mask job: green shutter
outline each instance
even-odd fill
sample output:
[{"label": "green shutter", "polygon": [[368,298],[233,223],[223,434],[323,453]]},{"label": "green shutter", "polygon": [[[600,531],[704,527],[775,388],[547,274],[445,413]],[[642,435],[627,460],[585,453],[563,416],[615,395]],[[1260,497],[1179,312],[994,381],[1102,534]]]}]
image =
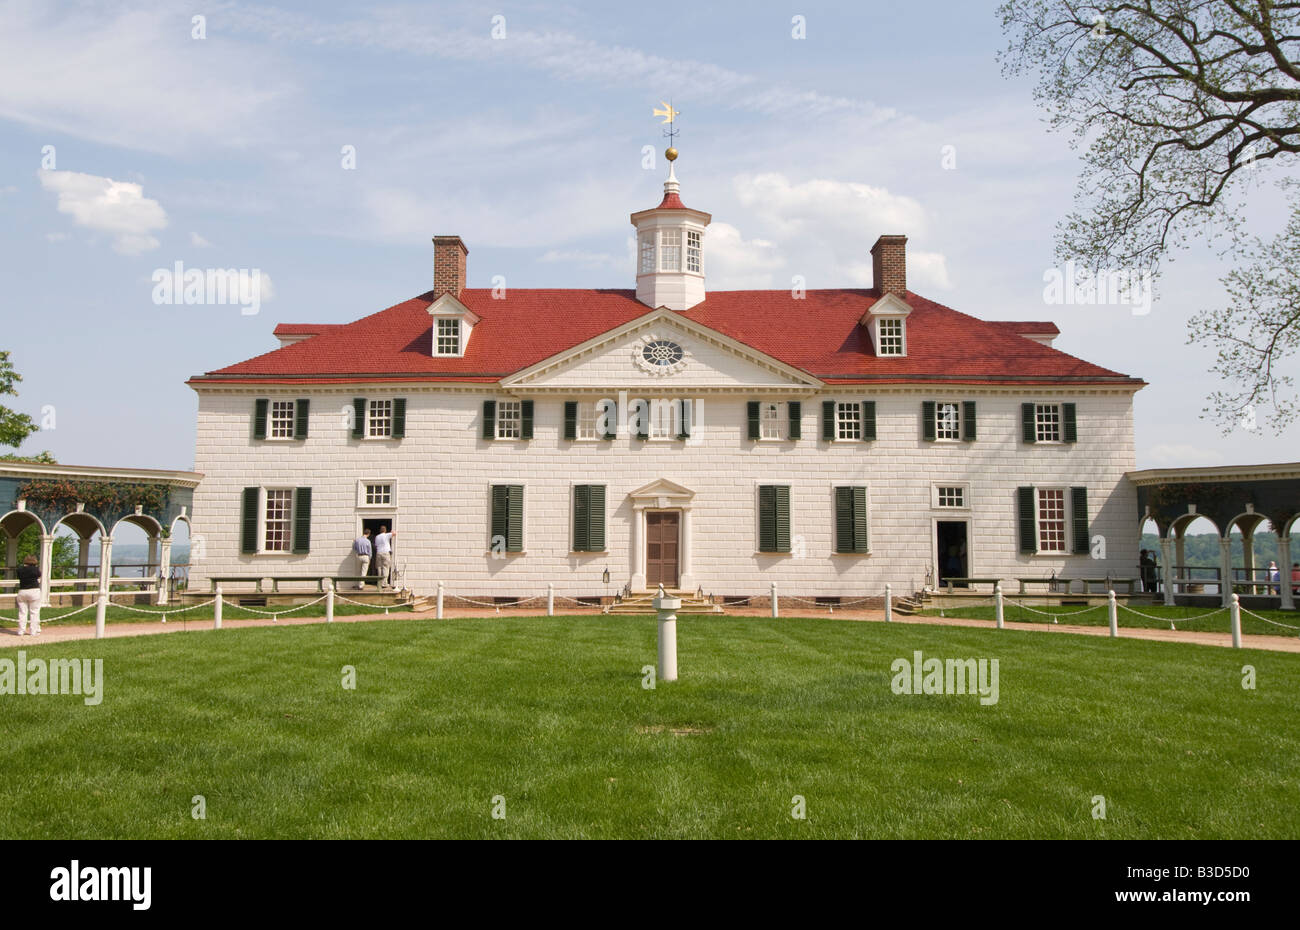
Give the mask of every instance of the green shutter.
[{"label": "green shutter", "polygon": [[293,536],[293,554],[307,554],[310,549],[311,521],[312,487],[300,487],[295,489],[293,512],[294,531]]},{"label": "green shutter", "polygon": [[531,400],[523,400],[521,403],[521,438],[527,440],[533,438],[534,411],[534,402]]},{"label": "green shutter", "polygon": [[302,440],[306,439],[308,435],[309,413],[309,399],[298,399],[295,403],[295,417],[294,440]]},{"label": "green shutter", "polygon": [[506,550],[512,552],[522,551],[523,499],[524,488],[520,485],[509,485],[508,490],[509,494],[508,501],[507,541]]},{"label": "green shutter", "polygon": [[269,402],[266,398],[257,398],[255,404],[253,422],[253,438],[257,440],[265,440],[267,435],[267,414]]},{"label": "green shutter", "polygon": [[761,438],[761,406],[760,402],[750,400],[747,404],[748,439],[753,440],[757,440]]},{"label": "green shutter", "polygon": [[1072,487],[1070,491],[1071,503],[1071,520],[1073,543],[1072,549],[1075,554],[1087,554],[1090,550],[1090,539],[1088,519],[1087,487]]},{"label": "green shutter", "polygon": [[651,405],[648,399],[634,401],[630,403],[630,412],[637,424],[636,433],[636,438],[640,440],[649,440],[649,422],[651,414]]},{"label": "green shutter", "polygon": [[482,438],[487,439],[495,439],[496,431],[495,412],[496,414],[496,404],[495,400],[484,400],[483,405],[482,428]]},{"label": "green shutter", "polygon": [[876,427],[876,403],[873,401],[864,401],[862,404],[862,439],[865,441],[873,441],[877,438]]},{"label": "green shutter", "polygon": [[836,520],[836,551],[840,553],[864,553],[868,551],[868,522],[865,487],[836,487],[835,492]]},{"label": "green shutter", "polygon": [[1019,552],[1031,554],[1037,552],[1035,502],[1035,489],[1031,486],[1022,486],[1017,489]]},{"label": "green shutter", "polygon": [[792,440],[800,440],[802,437],[802,413],[801,402],[797,401],[791,401],[787,403],[788,411],[788,438]]},{"label": "green shutter", "polygon": [[577,434],[578,402],[574,401],[566,401],[564,405],[564,439],[569,440],[576,440]]},{"label": "green shutter", "polygon": [[366,418],[366,398],[354,398],[353,403],[354,418],[351,436],[355,439],[360,439],[365,437]]},{"label": "green shutter", "polygon": [[776,550],[782,552],[790,552],[790,488],[786,486],[776,486]]},{"label": "green shutter", "polygon": [[676,402],[679,415],[679,428],[678,439],[686,439],[691,437],[693,413],[693,402],[689,399],[682,398]]},{"label": "green shutter", "polygon": [[932,401],[924,401],[922,406],[923,426],[923,439],[927,441],[935,441],[936,437],[936,425],[935,420],[936,404]]},{"label": "green shutter", "polygon": [[497,539],[508,542],[508,535],[509,487],[505,485],[493,485],[491,499],[491,531],[490,548],[495,549]]},{"label": "green shutter", "polygon": [[590,519],[591,485],[579,485],[574,487],[573,524],[573,551],[588,551],[590,547]]},{"label": "green shutter", "polygon": [[836,437],[835,401],[823,401],[822,408],[822,439],[826,441],[833,441]]},{"label": "green shutter", "polygon": [[255,554],[258,549],[258,523],[260,496],[260,489],[256,487],[243,488],[242,503],[242,525],[240,550],[242,554]]},{"label": "green shutter", "polygon": [[775,486],[759,486],[759,550],[763,552],[772,552],[776,547],[776,519]]},{"label": "green shutter", "polygon": [[972,401],[964,401],[962,405],[963,414],[962,437],[964,441],[975,441],[977,437],[976,402]]},{"label": "green shutter", "polygon": [[610,440],[615,439],[617,435],[618,413],[618,408],[617,401],[608,398],[602,414],[606,417],[607,428],[604,437],[605,439]]},{"label": "green shutter", "polygon": [[392,438],[404,438],[406,426],[406,398],[395,398],[393,404]]},{"label": "green shutter", "polygon": [[1063,432],[1063,438],[1066,443],[1073,443],[1077,442],[1077,412],[1075,403],[1063,403],[1062,408]]},{"label": "green shutter", "polygon": [[1031,403],[1022,403],[1022,440],[1026,443],[1032,443],[1036,442],[1036,427],[1035,404]]},{"label": "green shutter", "polygon": [[599,552],[605,550],[605,505],[606,489],[604,485],[591,485],[589,489],[589,508],[588,545],[590,551]]}]

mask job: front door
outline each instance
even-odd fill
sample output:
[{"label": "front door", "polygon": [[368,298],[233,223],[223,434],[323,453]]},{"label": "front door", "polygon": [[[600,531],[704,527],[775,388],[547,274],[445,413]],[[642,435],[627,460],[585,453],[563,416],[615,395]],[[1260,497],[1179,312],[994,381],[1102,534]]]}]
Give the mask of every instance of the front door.
[{"label": "front door", "polygon": [[[936,521],[936,549],[939,586],[945,585],[948,578],[969,578],[968,526],[966,521]],[[966,587],[967,582],[956,582],[955,587]]]},{"label": "front door", "polygon": [[648,588],[657,588],[661,583],[666,588],[676,588],[679,580],[679,511],[647,511],[645,515],[647,536],[646,575]]}]

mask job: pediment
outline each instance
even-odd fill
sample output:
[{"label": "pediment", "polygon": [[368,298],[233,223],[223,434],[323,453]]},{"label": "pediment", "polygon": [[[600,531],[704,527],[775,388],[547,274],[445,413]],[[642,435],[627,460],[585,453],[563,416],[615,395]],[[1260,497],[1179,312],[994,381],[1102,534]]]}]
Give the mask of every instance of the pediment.
[{"label": "pediment", "polygon": [[674,482],[661,478],[651,482],[629,493],[628,497],[635,502],[648,504],[653,506],[666,507],[687,503],[693,499],[696,492]]}]

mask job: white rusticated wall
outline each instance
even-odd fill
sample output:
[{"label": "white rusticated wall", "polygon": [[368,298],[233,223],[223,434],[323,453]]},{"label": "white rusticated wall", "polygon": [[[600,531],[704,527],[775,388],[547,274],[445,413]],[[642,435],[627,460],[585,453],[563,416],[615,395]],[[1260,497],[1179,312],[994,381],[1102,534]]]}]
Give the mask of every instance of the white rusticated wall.
[{"label": "white rusticated wall", "polygon": [[[405,582],[419,594],[432,594],[439,579],[457,594],[529,596],[542,593],[550,581],[562,595],[598,595],[619,590],[637,570],[630,555],[631,491],[662,478],[692,490],[692,566],[694,584],[712,594],[765,594],[773,580],[786,595],[878,595],[887,581],[899,594],[918,588],[933,565],[934,519],[971,518],[971,576],[1136,575],[1138,521],[1135,491],[1123,474],[1135,466],[1131,389],[1095,390],[960,388],[937,393],[925,387],[803,395],[802,441],[749,441],[745,401],[794,399],[757,386],[752,393],[718,393],[697,348],[692,355],[701,389],[692,393],[687,373],[668,379],[645,378],[644,396],[686,395],[705,401],[693,441],[642,442],[627,436],[608,442],[563,441],[563,401],[603,396],[574,385],[573,393],[535,393],[535,437],[530,441],[488,441],[480,438],[482,400],[500,395],[493,388],[349,387],[342,390],[199,386],[196,469],[205,476],[194,496],[195,535],[204,538],[193,582],[202,585],[210,575],[351,574],[350,546],[364,516],[394,515]],[[1087,486],[1091,536],[1104,536],[1107,557],[1022,555],[1017,551],[1017,486]],[[312,548],[308,555],[240,555],[239,550],[241,489],[250,486],[313,487]],[[525,484],[525,552],[495,559],[489,555],[489,486],[495,482]],[[847,483],[869,486],[871,554],[834,554],[833,486]],[[254,397],[311,398],[310,436],[304,441],[255,441],[250,437]],[[607,485],[607,554],[572,553],[571,488],[576,482]],[[407,398],[406,437],[400,440],[353,440],[345,423],[352,396]],[[1025,445],[1021,441],[1020,403],[1075,401],[1078,409],[1078,443],[1070,445]],[[758,554],[757,549],[757,485],[790,484],[793,555]],[[874,442],[822,442],[820,401],[830,397],[876,401],[878,439]],[[928,399],[977,401],[979,439],[973,443],[923,441],[921,403]],[[393,480],[399,498],[392,512],[358,507],[358,480]],[[931,505],[935,483],[968,485],[968,510],[940,512]],[[769,370],[753,377],[764,385],[780,379]],[[624,378],[630,365],[625,345],[618,356]],[[612,582],[600,583],[607,566]]]}]

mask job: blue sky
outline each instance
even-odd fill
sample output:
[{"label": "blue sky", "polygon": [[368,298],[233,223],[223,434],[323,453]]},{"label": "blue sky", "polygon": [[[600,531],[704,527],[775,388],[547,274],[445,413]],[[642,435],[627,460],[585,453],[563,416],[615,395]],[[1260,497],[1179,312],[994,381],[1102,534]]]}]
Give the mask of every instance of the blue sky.
[{"label": "blue sky", "polygon": [[[1058,348],[1151,382],[1136,399],[1139,467],[1294,460],[1294,441],[1240,429],[1226,437],[1199,414],[1210,389],[1208,350],[1186,345],[1185,320],[1198,309],[1222,306],[1222,260],[1197,245],[1169,265],[1146,316],[1121,307],[1046,306],[1043,273],[1054,266],[1053,230],[1072,205],[1078,164],[1064,137],[1048,133],[1027,81],[1004,79],[994,57],[1004,44],[993,2],[945,3],[466,4],[0,3],[0,283],[6,297],[1,341],[25,379],[13,405],[36,416],[52,407],[55,427],[31,438],[21,451],[49,450],[68,463],[191,468],[195,401],[185,378],[268,351],[276,322],[349,322],[430,288],[433,234],[460,234],[468,244],[471,287],[504,275],[508,287],[633,287],[628,213],[657,203],[665,171],[656,105],[671,97],[681,112],[678,172],[685,202],[714,214],[707,251],[710,288],[786,287],[797,273],[812,287],[867,286],[872,242],[884,231],[909,234],[909,284],[919,293],[986,319],[1053,319],[1062,330]],[[150,275],[179,261],[187,267],[258,269],[271,288],[256,316],[230,306],[156,305]],[[1250,221],[1265,236],[1281,223],[1261,184]],[[805,17],[806,39],[791,37],[795,15]],[[659,152],[652,170],[641,166],[646,144]],[[355,147],[355,169],[343,168],[343,146]],[[205,38],[193,38],[195,14],[205,17]],[[496,16],[504,16],[505,38],[491,36]]]}]

